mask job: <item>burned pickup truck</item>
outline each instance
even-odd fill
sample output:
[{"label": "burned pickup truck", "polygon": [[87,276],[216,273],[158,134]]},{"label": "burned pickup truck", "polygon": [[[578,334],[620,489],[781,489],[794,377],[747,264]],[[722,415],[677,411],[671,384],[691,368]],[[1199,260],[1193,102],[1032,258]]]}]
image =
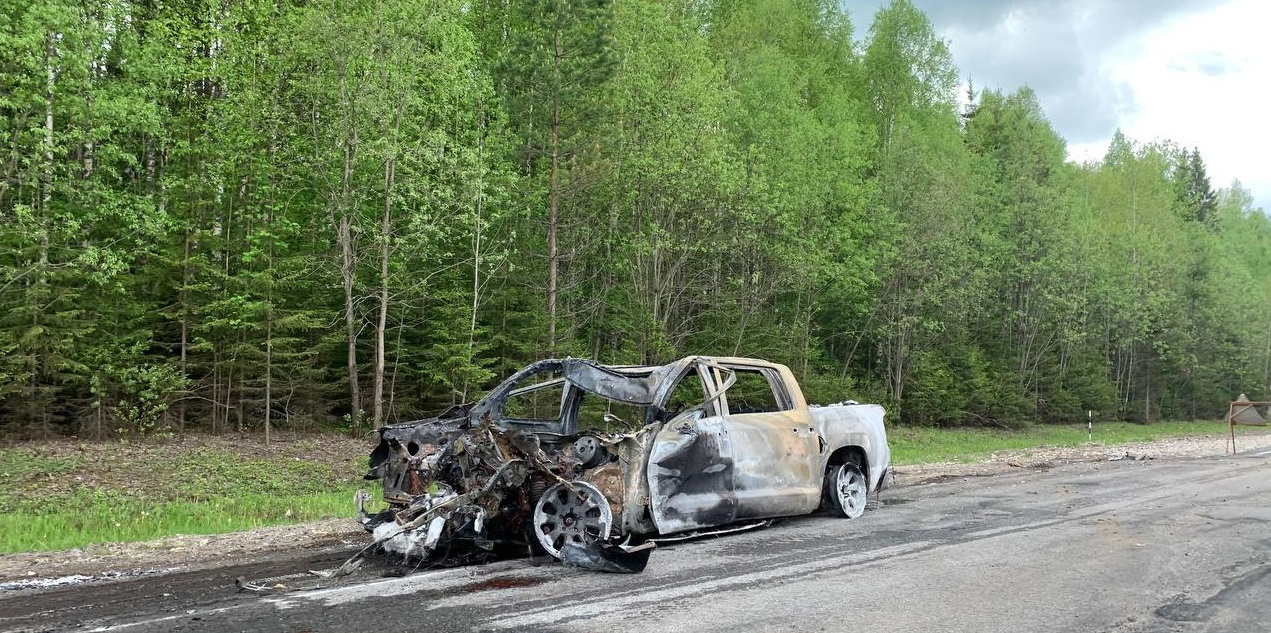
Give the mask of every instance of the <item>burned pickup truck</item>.
[{"label": "burned pickup truck", "polygon": [[890,459],[881,406],[848,402],[827,406],[809,406],[788,367],[758,359],[693,356],[662,366],[608,366],[584,359],[545,359],[518,371],[476,404],[455,406],[435,418],[381,428],[366,478],[381,480],[387,509],[362,518],[377,547],[408,558],[423,559],[461,550],[478,552],[535,545],[553,556],[584,566],[606,552],[637,552],[668,536],[732,529],[767,519],[825,510],[838,517],[860,517],[870,496],[888,483]]}]

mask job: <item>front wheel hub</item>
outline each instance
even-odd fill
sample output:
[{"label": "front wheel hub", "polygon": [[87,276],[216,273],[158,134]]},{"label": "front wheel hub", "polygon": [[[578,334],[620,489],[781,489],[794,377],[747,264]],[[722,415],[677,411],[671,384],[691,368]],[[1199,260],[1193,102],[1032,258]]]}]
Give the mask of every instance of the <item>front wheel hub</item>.
[{"label": "front wheel hub", "polygon": [[589,483],[578,481],[558,483],[546,490],[535,506],[534,517],[534,531],[542,548],[556,558],[560,558],[561,547],[570,542],[580,545],[606,540],[609,536],[613,519],[609,504],[601,491]]}]

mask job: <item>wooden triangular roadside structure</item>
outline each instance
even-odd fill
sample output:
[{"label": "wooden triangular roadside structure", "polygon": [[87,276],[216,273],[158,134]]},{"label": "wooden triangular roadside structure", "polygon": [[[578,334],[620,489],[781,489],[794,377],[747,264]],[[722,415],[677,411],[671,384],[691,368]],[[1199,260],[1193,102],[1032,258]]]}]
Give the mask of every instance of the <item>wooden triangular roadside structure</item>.
[{"label": "wooden triangular roadside structure", "polygon": [[1246,395],[1242,393],[1230,406],[1229,421],[1234,424],[1258,425],[1262,425],[1267,423],[1264,417],[1259,413],[1254,404],[1250,402]]},{"label": "wooden triangular roadside structure", "polygon": [[[1228,445],[1232,454],[1236,454],[1235,433],[1235,425],[1268,425],[1267,417],[1271,417],[1271,403],[1263,402],[1251,402],[1243,392],[1237,399],[1229,404],[1229,412],[1227,418],[1229,426],[1229,436]],[[1258,405],[1268,406],[1266,417],[1257,410]]]}]

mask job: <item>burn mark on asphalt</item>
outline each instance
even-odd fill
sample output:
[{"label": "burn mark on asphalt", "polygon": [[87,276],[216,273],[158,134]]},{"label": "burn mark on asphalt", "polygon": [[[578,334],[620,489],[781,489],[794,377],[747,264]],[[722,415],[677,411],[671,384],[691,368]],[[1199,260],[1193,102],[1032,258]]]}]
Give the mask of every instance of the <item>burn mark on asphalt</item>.
[{"label": "burn mark on asphalt", "polygon": [[454,589],[453,593],[457,594],[462,593],[471,593],[490,590],[535,586],[543,583],[546,579],[519,577],[498,577],[460,586]]},{"label": "burn mark on asphalt", "polygon": [[1164,619],[1177,622],[1204,622],[1210,619],[1218,608],[1245,600],[1260,599],[1256,594],[1257,588],[1271,573],[1271,566],[1263,565],[1229,582],[1224,588],[1208,599],[1198,603],[1188,602],[1180,596],[1175,601],[1157,608],[1154,614]]}]

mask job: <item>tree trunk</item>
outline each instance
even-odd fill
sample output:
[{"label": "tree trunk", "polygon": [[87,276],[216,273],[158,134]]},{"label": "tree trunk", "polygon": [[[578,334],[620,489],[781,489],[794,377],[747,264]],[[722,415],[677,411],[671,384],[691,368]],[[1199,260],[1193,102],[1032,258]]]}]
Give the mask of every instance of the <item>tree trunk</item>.
[{"label": "tree trunk", "polygon": [[551,163],[549,194],[549,210],[547,234],[548,264],[548,356],[555,356],[556,330],[557,330],[558,276],[559,257],[557,239],[559,198],[560,120],[560,102],[559,87],[561,71],[560,66],[563,54],[560,29],[554,32],[554,68],[557,90],[553,92]]},{"label": "tree trunk", "polygon": [[265,369],[264,418],[265,446],[269,448],[271,441],[271,414],[272,402],[271,398],[272,384],[272,314],[266,319],[266,346]]},{"label": "tree trunk", "polygon": [[347,369],[350,392],[351,416],[354,434],[359,437],[362,433],[362,416],[357,358],[357,333],[353,287],[356,261],[351,226],[350,194],[353,160],[357,140],[355,132],[346,137],[344,166],[342,178],[341,214],[339,218],[338,239],[342,256],[341,271],[344,291],[347,346]]},{"label": "tree trunk", "polygon": [[[51,206],[55,164],[54,127],[54,100],[56,84],[56,71],[55,67],[56,47],[55,35],[50,32],[46,37],[46,78],[44,136],[43,140],[44,162],[41,177],[37,264],[35,283],[40,302],[48,299],[41,296],[48,284],[47,275],[50,245],[49,227],[52,217]],[[36,408],[29,419],[33,425],[32,436],[45,435],[48,425],[48,414],[43,398],[37,397],[45,363],[37,358],[31,364],[31,395],[36,402]],[[39,324],[41,312],[36,312],[34,326]]]},{"label": "tree trunk", "polygon": [[[272,424],[272,356],[274,308],[272,291],[274,271],[273,266],[274,244],[271,238],[267,251],[266,269],[270,282],[266,296],[266,341],[264,403],[264,420],[265,446],[269,447],[271,442]],[[266,224],[272,227],[274,220],[271,204],[270,210],[266,217]]]},{"label": "tree trunk", "polygon": [[[56,83],[56,71],[54,61],[56,55],[55,36],[51,31],[46,37],[46,82],[44,136],[43,140],[44,162],[41,184],[41,219],[47,223],[52,195],[54,160],[54,98]],[[43,274],[43,267],[47,264],[48,242],[47,225],[42,224],[40,234],[40,244],[39,261],[41,268],[41,278]]]},{"label": "tree trunk", "polygon": [[[482,219],[484,198],[483,181],[479,178],[484,172],[483,141],[484,127],[484,114],[481,118],[481,135],[478,136],[477,143],[479,177],[476,195],[473,231],[473,262],[472,295],[467,350],[467,359],[468,364],[474,364],[475,331],[477,326],[477,313],[479,308],[480,288],[482,233],[481,223]],[[468,402],[469,382],[468,372],[465,372],[461,392],[460,402]]]},{"label": "tree trunk", "polygon": [[375,345],[375,358],[373,396],[373,422],[377,428],[384,423],[383,397],[385,370],[385,335],[389,298],[389,265],[391,230],[391,201],[395,172],[395,159],[389,158],[386,163],[385,172],[386,187],[383,211],[381,219],[380,270],[380,293]]},{"label": "tree trunk", "polygon": [[218,422],[220,414],[218,399],[219,395],[219,381],[220,377],[219,356],[219,351],[214,351],[213,354],[211,395],[212,393],[211,412],[211,430],[213,435],[216,435],[218,430]]},{"label": "tree trunk", "polygon": [[[188,348],[190,315],[188,289],[191,283],[190,257],[191,243],[191,235],[187,229],[184,241],[184,250],[182,284],[179,301],[181,305],[179,371],[183,378],[188,377]],[[178,429],[180,433],[184,431],[186,419],[186,397],[182,396],[178,403]]]},{"label": "tree trunk", "polygon": [[[247,368],[244,362],[239,368],[237,402],[235,406],[236,425],[238,433],[245,433],[245,425],[244,416],[248,401]],[[245,348],[247,339],[245,330],[240,336],[238,344]],[[230,401],[228,392],[227,394],[227,406]]]}]

